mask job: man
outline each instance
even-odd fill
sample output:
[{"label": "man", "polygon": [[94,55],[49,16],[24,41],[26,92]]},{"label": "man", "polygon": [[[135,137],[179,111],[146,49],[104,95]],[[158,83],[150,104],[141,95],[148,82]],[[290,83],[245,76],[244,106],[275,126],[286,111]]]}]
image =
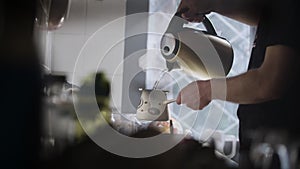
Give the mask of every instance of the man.
[{"label": "man", "polygon": [[[177,98],[177,104],[184,104],[193,109],[201,109],[208,105],[212,99],[220,99],[240,104],[238,110],[238,115],[240,122],[240,152],[249,151],[250,141],[246,135],[248,131],[262,128],[283,129],[290,132],[299,130],[300,126],[296,122],[299,111],[296,99],[299,95],[299,37],[296,24],[297,18],[296,10],[299,6],[297,0],[289,0],[283,1],[275,0],[271,1],[251,0],[182,0],[177,11],[184,11],[182,17],[187,20],[193,22],[201,22],[203,19],[203,14],[214,12],[253,26],[257,26],[257,30],[252,50],[248,71],[234,77],[226,77],[226,100],[217,94],[212,95],[212,81],[215,87],[225,79],[214,79],[202,81],[201,80],[193,82],[182,89]],[[189,97],[197,93],[197,97]]]}]

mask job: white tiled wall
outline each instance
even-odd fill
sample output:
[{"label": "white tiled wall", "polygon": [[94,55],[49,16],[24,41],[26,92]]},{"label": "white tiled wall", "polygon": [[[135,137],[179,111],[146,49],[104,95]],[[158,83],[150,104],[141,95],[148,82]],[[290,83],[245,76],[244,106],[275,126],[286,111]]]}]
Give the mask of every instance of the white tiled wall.
[{"label": "white tiled wall", "polygon": [[87,2],[87,9],[86,16],[87,14],[86,23],[86,33],[87,35],[91,35],[93,33],[101,27],[108,23],[121,17],[125,16],[125,8],[126,0],[86,0]]},{"label": "white tiled wall", "polygon": [[[41,60],[48,65],[52,72],[63,72],[69,75],[67,80],[71,80],[71,75],[73,71],[76,60],[80,53],[84,45],[91,36],[99,29],[111,22],[121,17],[125,17],[125,0],[72,0],[68,17],[61,28],[51,32],[51,37],[46,37],[47,31],[45,30],[38,30],[40,52],[42,57]],[[100,46],[90,49],[95,51],[89,51],[89,53],[97,53],[94,57],[96,61],[100,60],[101,54],[107,51],[99,51],[104,44],[95,44]],[[124,39],[124,31],[125,27],[121,24],[114,32],[114,37],[118,37],[120,39]],[[123,58],[124,49],[122,45],[118,45],[118,49],[114,49],[111,54],[119,56],[119,59]],[[114,63],[118,65],[121,61],[115,58],[110,61]],[[101,38],[106,39],[110,38],[110,34],[107,34]],[[51,49],[47,51],[47,40],[52,45],[48,46]],[[47,60],[51,60],[51,62],[47,64]],[[92,59],[86,62],[94,62]],[[81,70],[88,71],[88,68]],[[51,56],[51,59],[47,58]],[[96,39],[95,43],[97,43]]]},{"label": "white tiled wall", "polygon": [[[120,64],[122,62],[124,55],[124,45],[123,41],[125,33],[125,23],[121,21],[115,24],[113,28],[106,28],[105,33],[97,30],[101,29],[111,22],[116,22],[116,20],[125,16],[126,2],[125,0],[71,0],[71,4],[69,13],[62,27],[49,33],[45,30],[36,30],[37,40],[42,63],[49,67],[52,73],[66,74],[68,81],[77,85],[81,85],[82,80],[91,73],[97,71],[105,71],[106,75],[111,82],[112,80],[112,76],[117,77],[113,79],[114,83],[112,86],[113,93],[120,92],[122,84],[122,67],[120,67],[116,73],[115,70]],[[115,97],[114,100],[117,105],[121,103],[121,97]],[[77,75],[73,80],[73,73],[75,66],[77,64]],[[115,41],[121,41],[116,44]]]},{"label": "white tiled wall", "polygon": [[86,38],[84,34],[70,34],[56,33],[53,35],[52,44],[52,64],[51,66],[53,71],[64,72],[66,72],[71,73],[74,68],[76,58],[85,42]]}]

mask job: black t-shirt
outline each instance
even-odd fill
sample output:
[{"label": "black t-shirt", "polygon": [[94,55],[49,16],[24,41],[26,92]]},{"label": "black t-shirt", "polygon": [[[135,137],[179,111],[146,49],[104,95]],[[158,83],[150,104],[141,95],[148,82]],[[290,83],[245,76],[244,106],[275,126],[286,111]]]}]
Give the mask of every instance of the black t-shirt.
[{"label": "black t-shirt", "polygon": [[[266,48],[273,45],[286,45],[299,51],[299,40],[300,29],[297,29],[297,22],[300,20],[297,17],[298,4],[297,0],[287,0],[283,1],[275,0],[267,4],[261,14],[260,19],[255,38],[249,64],[249,69],[254,69],[260,67],[264,60]],[[300,113],[299,109],[300,103],[297,98],[299,96],[299,77],[295,77],[293,85],[287,93],[280,99],[257,104],[239,105],[238,111],[238,115],[240,122],[240,135],[241,149],[248,148],[250,141],[248,137],[249,131],[254,129],[269,128],[273,128],[286,129],[290,131],[300,131],[300,118]]]}]

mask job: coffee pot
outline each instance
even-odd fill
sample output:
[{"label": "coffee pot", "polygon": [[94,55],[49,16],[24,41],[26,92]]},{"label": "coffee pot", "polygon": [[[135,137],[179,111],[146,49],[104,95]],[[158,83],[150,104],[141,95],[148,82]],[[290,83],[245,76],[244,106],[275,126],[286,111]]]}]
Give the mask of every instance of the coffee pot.
[{"label": "coffee pot", "polygon": [[185,27],[183,26],[189,22],[180,17],[182,13],[178,11],[173,17],[170,22],[166,31],[163,36],[161,40],[160,47],[161,53],[166,61],[167,67],[169,71],[176,69],[182,69],[186,73],[200,79],[205,79],[217,77],[222,77],[226,76],[229,72],[232,66],[233,60],[233,50],[231,45],[225,38],[218,36],[212,24],[208,18],[204,15],[203,25],[206,27],[206,31],[197,30],[192,28]]}]

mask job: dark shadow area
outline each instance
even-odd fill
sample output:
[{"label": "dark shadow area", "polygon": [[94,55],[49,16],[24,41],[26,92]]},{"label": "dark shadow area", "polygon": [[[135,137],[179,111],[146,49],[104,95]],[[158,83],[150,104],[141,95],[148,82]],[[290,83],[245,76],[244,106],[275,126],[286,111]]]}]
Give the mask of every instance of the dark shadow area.
[{"label": "dark shadow area", "polygon": [[39,139],[39,116],[41,105],[41,80],[39,62],[33,42],[33,27],[35,12],[35,1],[11,1],[5,0],[0,2],[0,63],[1,81],[0,85],[1,93],[1,132],[1,141],[2,145],[1,152],[1,168],[37,168],[38,161]]},{"label": "dark shadow area", "polygon": [[[101,148],[88,138],[77,145],[68,149],[58,156],[50,160],[44,162],[42,168],[47,169],[63,169],[67,168],[78,169],[88,169],[105,168],[103,167],[112,168],[125,168],[138,169],[142,168],[147,169],[154,169],[152,168],[161,169],[171,168],[174,169],[181,169],[185,168],[190,169],[202,168],[213,169],[231,169],[226,164],[224,160],[217,158],[212,147],[205,147],[200,144],[196,141],[191,139],[185,139],[177,145],[168,151],[159,155],[147,158],[132,158],[122,157],[111,153]],[[133,137],[146,137],[158,134],[156,130],[144,130],[146,131],[141,131],[135,134]],[[172,139],[172,135],[170,135],[170,139]]]}]

